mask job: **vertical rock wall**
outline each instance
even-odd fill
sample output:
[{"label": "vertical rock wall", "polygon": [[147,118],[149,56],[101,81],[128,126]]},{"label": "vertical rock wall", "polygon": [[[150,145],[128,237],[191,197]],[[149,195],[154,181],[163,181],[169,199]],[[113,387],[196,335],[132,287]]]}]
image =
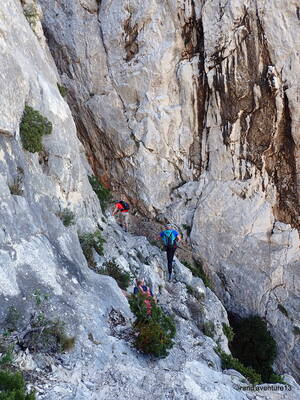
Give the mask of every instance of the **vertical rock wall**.
[{"label": "vertical rock wall", "polygon": [[299,56],[298,52],[300,36],[299,6],[297,1],[185,0],[178,1],[136,0],[56,2],[41,0],[47,37],[62,80],[69,89],[68,101],[71,106],[79,134],[95,172],[114,189],[123,193],[146,214],[161,213],[180,225],[190,225],[191,231],[190,240],[196,255],[202,259],[215,282],[217,292],[230,310],[243,314],[258,312],[267,318],[280,346],[280,364],[299,376],[299,336],[295,333],[299,327],[299,185]]},{"label": "vertical rock wall", "polygon": [[[20,2],[16,0],[6,0],[1,4],[0,17],[0,90],[1,94],[0,109],[0,195],[1,199],[0,212],[1,223],[0,230],[0,316],[1,322],[6,314],[8,307],[21,300],[21,308],[28,312],[30,297],[38,286],[58,296],[63,294],[63,284],[71,291],[88,278],[81,266],[86,264],[78,241],[77,230],[92,231],[96,229],[96,221],[101,221],[102,215],[98,200],[90,186],[87,177],[90,168],[87,164],[83,148],[76,135],[76,129],[69,107],[60,95],[57,85],[59,78],[49,51],[46,47],[41,25],[38,37],[26,19]],[[20,125],[25,104],[31,106],[50,120],[53,126],[53,132],[43,138],[43,151],[39,153],[31,153],[23,149],[20,136]],[[75,213],[76,226],[66,228],[57,215],[67,207]],[[35,24],[39,25],[39,17],[37,13]],[[71,280],[69,274],[74,275],[74,281]]]}]

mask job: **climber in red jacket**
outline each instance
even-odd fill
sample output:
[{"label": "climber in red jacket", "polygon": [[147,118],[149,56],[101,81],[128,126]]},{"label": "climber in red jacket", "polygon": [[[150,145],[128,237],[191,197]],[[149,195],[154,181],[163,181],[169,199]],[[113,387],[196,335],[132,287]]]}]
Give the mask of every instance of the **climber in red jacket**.
[{"label": "climber in red jacket", "polygon": [[112,214],[113,216],[117,215],[119,220],[120,225],[124,228],[127,233],[128,229],[129,211],[130,207],[129,204],[126,202],[122,200],[120,200],[115,203],[115,207],[113,212]]}]

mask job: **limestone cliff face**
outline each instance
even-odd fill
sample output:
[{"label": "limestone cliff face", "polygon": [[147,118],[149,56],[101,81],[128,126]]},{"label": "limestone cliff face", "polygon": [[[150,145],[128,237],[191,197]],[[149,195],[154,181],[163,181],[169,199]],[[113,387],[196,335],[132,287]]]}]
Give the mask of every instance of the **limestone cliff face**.
[{"label": "limestone cliff face", "polygon": [[[164,280],[165,258],[159,249],[150,245],[146,238],[124,233],[111,216],[104,218],[97,199],[88,182],[87,175],[91,172],[76,134],[75,125],[68,106],[57,89],[58,75],[47,48],[38,19],[27,21],[24,16],[25,9],[18,0],[4,0],[0,5],[0,87],[1,91],[0,114],[0,221],[0,342],[7,327],[6,315],[11,306],[20,314],[23,325],[34,311],[34,297],[37,290],[50,296],[44,312],[45,320],[58,318],[65,323],[68,334],[76,337],[75,347],[71,352],[54,356],[33,353],[17,346],[14,353],[16,366],[25,372],[27,380],[36,391],[38,400],[145,399],[150,396],[160,399],[186,399],[225,398],[245,400],[250,396],[238,389],[245,384],[245,379],[234,370],[222,371],[219,358],[214,350],[217,343],[228,352],[227,339],[224,335],[222,324],[228,324],[226,310],[213,292],[205,287],[201,279],[193,277],[190,271],[177,261],[174,266],[175,278],[171,285]],[[100,275],[89,269],[78,242],[78,232],[91,232],[100,227],[106,240],[104,255],[96,259],[99,268],[107,261],[115,260],[121,268],[137,276],[144,276],[159,297],[160,305],[168,312],[174,314],[177,327],[175,344],[168,358],[155,361],[138,353],[132,345],[133,334],[130,328],[132,316],[126,298],[111,277]],[[44,152],[32,154],[23,149],[20,138],[20,124],[25,104],[32,106],[48,118],[53,124],[53,133],[43,139]],[[75,226],[65,227],[57,215],[65,207],[72,208],[76,218]],[[286,376],[285,380],[293,386],[292,400],[299,399],[300,389],[292,377]],[[203,334],[204,323],[214,323],[212,338]],[[268,395],[260,394],[260,399],[276,399],[270,391]],[[194,295],[188,292],[188,286],[192,286]]]},{"label": "limestone cliff face", "polygon": [[142,212],[154,215],[158,213],[181,226],[185,224],[191,227],[190,241],[196,256],[201,258],[215,283],[217,292],[231,311],[241,314],[258,313],[267,318],[279,344],[280,352],[278,368],[288,368],[299,377],[299,337],[296,333],[300,323],[299,308],[299,199],[300,191],[299,120],[299,44],[300,38],[299,5],[297,1],[202,1],[198,0],[138,1],[62,1],[54,4],[47,0],[40,0],[45,17],[43,23],[48,41],[62,80],[70,91],[68,98],[81,140],[84,145],[91,165],[98,176],[115,190],[124,193]]},{"label": "limestone cliff face", "polygon": [[[102,214],[97,199],[88,182],[87,175],[89,168],[85,159],[83,148],[76,135],[76,129],[68,106],[61,96],[57,87],[58,75],[49,51],[45,50],[28,24],[19,1],[6,1],[1,4],[0,24],[1,66],[0,88],[1,92],[0,144],[1,225],[0,230],[1,252],[1,267],[0,271],[1,289],[1,301],[7,296],[22,295],[18,283],[26,269],[27,284],[37,282],[50,288],[58,295],[62,293],[59,278],[60,274],[66,273],[68,268],[76,267],[78,260],[84,261],[75,230],[66,235],[66,230],[57,214],[63,209],[67,207],[73,210],[77,217],[79,230],[93,230]],[[21,144],[19,128],[25,103],[38,110],[53,123],[53,133],[43,139],[44,151],[38,154],[24,151]],[[0,307],[1,318],[6,311],[6,307]],[[67,269],[61,269],[62,263]],[[78,270],[78,278],[82,274]]]}]

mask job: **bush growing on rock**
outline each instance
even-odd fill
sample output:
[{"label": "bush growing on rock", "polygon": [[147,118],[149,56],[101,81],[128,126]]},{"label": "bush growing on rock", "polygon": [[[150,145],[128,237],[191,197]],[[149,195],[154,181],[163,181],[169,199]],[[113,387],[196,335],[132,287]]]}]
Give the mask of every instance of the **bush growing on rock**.
[{"label": "bush growing on rock", "polygon": [[204,323],[203,330],[204,334],[209,337],[214,338],[215,330],[215,326],[213,321],[209,321]]},{"label": "bush growing on rock", "polygon": [[64,226],[68,227],[68,226],[76,224],[75,223],[75,215],[69,208],[65,208],[56,215],[61,219],[62,223],[63,221]]},{"label": "bush growing on rock", "polygon": [[105,243],[105,239],[101,237],[101,232],[98,230],[93,233],[87,233],[79,235],[79,239],[82,249],[83,252],[88,263],[90,267],[94,268],[96,264],[93,258],[93,248],[99,255],[103,255],[103,244]]},{"label": "bush growing on rock", "polygon": [[231,343],[230,347],[232,354],[236,357],[245,365],[253,368],[261,375],[263,382],[269,382],[274,379],[275,375],[271,365],[274,361],[277,353],[276,342],[272,337],[270,332],[268,331],[266,322],[258,316],[252,316],[241,320],[233,325],[235,335]]},{"label": "bush growing on rock", "polygon": [[20,127],[20,132],[23,148],[28,151],[33,153],[35,152],[39,152],[43,150],[42,139],[43,135],[51,134],[52,130],[52,124],[47,118],[43,116],[36,110],[31,107],[26,105],[24,111]]},{"label": "bush growing on rock", "polygon": [[212,288],[212,283],[209,278],[205,273],[203,269],[203,267],[201,263],[197,261],[194,261],[193,265],[192,265],[187,261],[184,260],[180,262],[184,265],[192,272],[193,276],[201,278],[205,286],[210,288],[211,290]]},{"label": "bush growing on rock", "polygon": [[14,346],[13,344],[9,344],[4,341],[0,339],[0,354],[1,352],[0,359],[0,367],[7,367],[11,365],[13,361],[13,354]]},{"label": "bush growing on rock", "polygon": [[147,309],[145,303],[146,295],[139,293],[136,295],[132,295],[129,300],[131,311],[136,315],[136,320],[133,325],[137,335],[135,342],[135,345],[137,349],[146,354],[150,354],[156,357],[166,357],[168,354],[168,350],[173,347],[173,339],[176,333],[176,329],[174,321],[172,317],[165,314],[159,306],[155,302],[153,298],[149,299],[151,303],[151,315],[147,314]]},{"label": "bush growing on rock", "polygon": [[102,210],[104,210],[107,208],[108,204],[112,199],[112,195],[109,189],[105,188],[102,183],[99,182],[96,176],[89,176],[89,181],[91,185],[99,200]]},{"label": "bush growing on rock", "polygon": [[103,269],[99,270],[99,273],[111,276],[112,277],[116,280],[118,285],[121,289],[126,290],[128,287],[130,283],[131,277],[129,273],[127,272],[122,271],[115,261],[115,259],[108,261],[103,265]]},{"label": "bush growing on rock", "polygon": [[62,97],[64,97],[68,95],[68,89],[64,86],[58,83],[57,82],[57,87]]},{"label": "bush growing on rock", "polygon": [[170,335],[166,334],[163,328],[157,323],[153,321],[150,321],[146,324],[142,324],[137,326],[138,335],[135,344],[137,349],[146,354],[151,354],[157,357],[166,357],[168,354],[167,349],[172,348],[172,341]]},{"label": "bush growing on rock", "polygon": [[13,364],[14,359],[13,354],[15,344],[10,343],[10,331],[5,331],[4,335],[0,335],[0,400],[34,400],[35,396],[33,392],[27,394],[25,390],[25,385],[23,377],[18,371],[17,373]]},{"label": "bush growing on rock", "polygon": [[228,342],[232,342],[232,341],[234,337],[234,333],[233,328],[224,323],[222,325],[224,335],[227,337],[228,341]]},{"label": "bush growing on rock", "polygon": [[35,396],[34,392],[28,393],[26,390],[23,376],[17,372],[11,372],[7,370],[0,370],[0,400],[35,400]]},{"label": "bush growing on rock", "polygon": [[236,358],[232,357],[233,356],[227,354],[219,348],[216,349],[217,355],[218,353],[221,358],[222,364],[222,368],[225,369],[234,369],[239,372],[244,376],[254,385],[256,385],[262,383],[261,375],[254,370],[253,368],[249,367],[247,367]]}]

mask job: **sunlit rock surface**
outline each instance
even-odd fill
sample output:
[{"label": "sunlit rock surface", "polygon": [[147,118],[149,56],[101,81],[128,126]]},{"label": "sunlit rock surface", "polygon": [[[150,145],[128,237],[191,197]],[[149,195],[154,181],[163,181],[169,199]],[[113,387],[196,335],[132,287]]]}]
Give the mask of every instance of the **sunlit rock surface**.
[{"label": "sunlit rock surface", "polygon": [[[282,371],[289,370],[299,378],[299,336],[295,332],[300,323],[299,312],[299,166],[299,67],[300,15],[298,1],[199,1],[107,1],[85,1],[71,2],[66,0],[53,4],[47,0],[40,0],[44,15],[43,26],[62,81],[69,89],[68,101],[91,165],[102,180],[118,192],[123,192],[139,210],[149,215],[159,213],[174,222],[191,227],[190,240],[196,255],[202,259],[215,283],[217,293],[229,310],[242,314],[257,313],[266,317],[279,345],[278,369]],[[287,313],[279,312],[282,305]]]}]

